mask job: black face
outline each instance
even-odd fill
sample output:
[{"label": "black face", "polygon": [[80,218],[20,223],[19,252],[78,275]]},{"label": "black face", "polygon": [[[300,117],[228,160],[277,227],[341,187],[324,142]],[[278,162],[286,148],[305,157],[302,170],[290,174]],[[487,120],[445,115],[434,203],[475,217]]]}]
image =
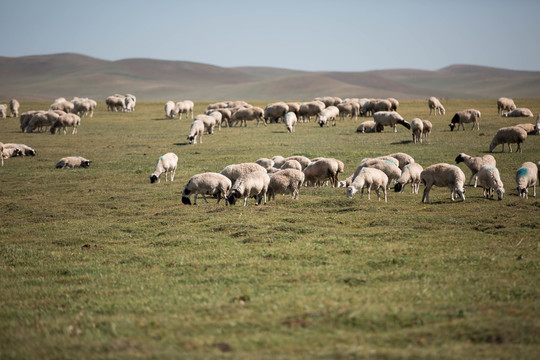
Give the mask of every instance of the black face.
[{"label": "black face", "polygon": [[455,160],[456,164],[464,161],[463,157],[461,155],[461,154],[457,156]]},{"label": "black face", "polygon": [[237,198],[236,199],[235,194],[233,191],[226,199],[229,204],[234,205],[235,205]]},{"label": "black face", "polygon": [[398,183],[396,183],[394,187],[395,192],[400,192],[402,188],[402,184]]},{"label": "black face", "polygon": [[190,198],[186,196],[182,196],[182,203],[186,205],[191,205],[191,203]]},{"label": "black face", "polygon": [[455,124],[451,123],[450,125],[449,123],[450,130],[453,131],[455,127]]},{"label": "black face", "polygon": [[31,150],[30,152],[29,150],[29,155],[31,156],[35,156],[36,154],[35,150]]},{"label": "black face", "polygon": [[81,165],[83,168],[86,168],[90,166],[90,161],[86,160],[88,161],[83,161]]},{"label": "black face", "polygon": [[159,178],[155,175],[151,175],[150,178],[151,183],[155,183],[158,179]]},{"label": "black face", "polygon": [[188,139],[190,143],[193,142],[194,138],[193,136],[188,136],[187,139],[187,141]]}]

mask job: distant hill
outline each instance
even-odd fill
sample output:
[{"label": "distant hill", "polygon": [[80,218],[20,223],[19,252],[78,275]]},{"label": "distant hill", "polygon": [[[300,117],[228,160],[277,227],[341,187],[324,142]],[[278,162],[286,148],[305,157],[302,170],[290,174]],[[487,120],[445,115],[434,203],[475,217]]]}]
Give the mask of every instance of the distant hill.
[{"label": "distant hill", "polygon": [[503,96],[519,98],[540,97],[540,72],[510,70],[468,65],[454,65],[435,71],[428,71],[409,69],[399,69],[358,72],[312,72],[263,67],[245,67],[227,68],[191,62],[147,59],[128,59],[116,61],[107,61],[77,54],[66,53],[60,54],[18,57],[19,58],[0,57],[0,99],[16,98],[21,99],[50,100],[59,97],[87,96],[102,101],[109,95],[116,93],[133,93],[141,100],[220,100],[233,99],[256,100],[298,100],[309,99],[319,96],[360,97],[395,97],[399,99],[420,99],[432,96],[447,98],[493,98]]}]

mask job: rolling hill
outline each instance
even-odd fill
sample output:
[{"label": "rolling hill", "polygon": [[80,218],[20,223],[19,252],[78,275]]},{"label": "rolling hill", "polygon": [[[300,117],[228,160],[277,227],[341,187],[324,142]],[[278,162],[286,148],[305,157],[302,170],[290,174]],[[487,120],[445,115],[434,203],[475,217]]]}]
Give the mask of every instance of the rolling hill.
[{"label": "rolling hill", "polygon": [[310,99],[314,97],[330,95],[344,97],[393,97],[404,99],[418,99],[434,96],[445,98],[491,98],[503,96],[519,98],[540,97],[540,72],[511,70],[469,65],[454,65],[435,71],[407,69],[398,69],[361,72],[312,72],[264,67],[245,67],[227,68],[192,62],[145,59],[127,59],[116,61],[108,61],[77,54],[66,53],[62,54],[28,56],[13,58],[0,56],[0,99],[16,98],[20,99],[49,100],[61,96],[65,97],[82,96],[102,100],[112,93],[133,93],[141,100],[177,100],[181,99],[210,100],[242,99],[249,100],[275,100]]}]

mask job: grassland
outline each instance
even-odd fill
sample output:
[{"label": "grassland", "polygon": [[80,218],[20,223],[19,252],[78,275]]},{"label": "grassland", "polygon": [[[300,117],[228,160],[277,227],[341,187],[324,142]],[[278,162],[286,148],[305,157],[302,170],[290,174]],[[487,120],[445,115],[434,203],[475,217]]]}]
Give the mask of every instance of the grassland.
[{"label": "grassland", "polygon": [[[135,113],[107,113],[102,102],[93,119],[84,117],[78,135],[21,134],[17,119],[0,120],[0,141],[28,144],[37,150],[37,157],[8,159],[1,170],[0,206],[3,210],[0,225],[0,359],[41,359],[226,358],[267,359],[286,358],[461,359],[465,358],[536,359],[540,351],[540,253],[540,215],[538,198],[521,199],[515,195],[515,172],[524,161],[540,161],[540,137],[530,136],[523,145],[523,153],[494,153],[507,193],[502,201],[483,200],[480,188],[467,187],[465,202],[451,202],[448,189],[433,188],[430,205],[420,203],[421,195],[389,193],[389,203],[346,198],[344,188],[302,188],[298,202],[281,195],[267,206],[227,207],[214,201],[193,206],[181,205],[180,193],[187,180],[196,173],[221,170],[225,165],[279,155],[328,156],[343,160],[347,177],[362,158],[402,151],[411,154],[423,167],[438,162],[452,163],[457,154],[484,155],[497,128],[532,119],[502,119],[496,115],[495,100],[446,100],[447,116],[430,116],[425,101],[401,101],[400,112],[408,121],[417,116],[434,122],[430,143],[412,145],[410,132],[401,126],[397,133],[355,134],[359,121],[345,120],[335,127],[320,128],[313,123],[299,124],[295,134],[286,133],[283,125],[225,129],[204,137],[201,145],[185,144],[190,120],[165,120],[162,102],[140,102]],[[179,166],[174,183],[150,184],[149,177],[159,156],[172,150],[179,156]],[[483,111],[479,131],[449,132],[447,124],[455,111],[472,107]],[[84,156],[94,161],[89,169],[55,170],[56,160],[69,155]],[[515,99],[517,104],[540,114],[540,99]],[[22,102],[22,111],[47,108],[48,102]],[[208,103],[196,103],[196,113],[200,113]],[[470,171],[460,163],[468,179]]]}]

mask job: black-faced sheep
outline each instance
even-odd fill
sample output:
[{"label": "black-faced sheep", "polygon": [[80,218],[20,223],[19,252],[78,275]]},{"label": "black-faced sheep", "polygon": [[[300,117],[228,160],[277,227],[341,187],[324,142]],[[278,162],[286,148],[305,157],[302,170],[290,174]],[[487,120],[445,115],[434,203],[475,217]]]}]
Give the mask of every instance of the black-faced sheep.
[{"label": "black-faced sheep", "polygon": [[15,156],[34,156],[36,155],[36,151],[32,148],[24,144],[5,143],[4,146],[3,144],[5,150],[9,149],[14,148],[18,150],[18,151]]},{"label": "black-faced sheep", "polygon": [[194,205],[197,205],[197,197],[200,193],[205,201],[208,202],[205,195],[211,195],[217,198],[218,205],[222,197],[225,198],[226,205],[229,203],[226,197],[232,185],[231,181],[224,175],[217,173],[208,172],[206,173],[198,174],[191,177],[191,178],[185,186],[182,192],[182,204],[191,205],[190,196],[194,193]]},{"label": "black-faced sheep", "polygon": [[358,174],[353,182],[347,187],[347,191],[346,196],[351,199],[360,188],[361,192],[361,198],[363,198],[363,192],[366,187],[368,195],[368,200],[370,200],[370,193],[371,189],[377,190],[376,191],[379,202],[380,200],[380,195],[379,190],[382,189],[384,196],[385,203],[387,200],[387,193],[386,189],[389,181],[387,175],[382,171],[378,169],[374,168],[368,168],[364,167]]},{"label": "black-faced sheep", "polygon": [[485,198],[492,197],[495,190],[498,196],[498,200],[502,200],[505,191],[504,186],[501,180],[499,172],[497,168],[493,166],[487,166],[480,169],[477,174],[478,181],[478,185],[483,188],[483,195]]},{"label": "black-faced sheep", "polygon": [[464,123],[473,123],[471,130],[474,130],[475,126],[477,131],[479,129],[479,123],[478,119],[482,116],[479,110],[473,109],[468,109],[456,113],[452,119],[449,125],[452,132],[457,124],[457,130],[459,130],[460,125],[464,131],[465,130]]},{"label": "black-faced sheep", "polygon": [[227,197],[228,202],[234,206],[238,198],[244,198],[244,206],[247,206],[247,201],[249,197],[254,197],[256,200],[256,205],[259,205],[263,198],[265,206],[267,202],[267,193],[270,180],[269,175],[264,171],[254,171],[241,176],[235,181]]},{"label": "black-faced sheep", "polygon": [[521,145],[527,138],[527,132],[523,129],[516,126],[512,126],[499,129],[493,138],[491,143],[489,147],[489,151],[492,152],[498,144],[502,144],[502,152],[504,152],[504,144],[508,144],[509,151],[512,152],[511,143],[517,143],[517,152],[522,152]]},{"label": "black-faced sheep", "polygon": [[327,128],[329,126],[329,122],[332,121],[334,127],[336,124],[336,117],[340,116],[340,112],[337,107],[330,105],[332,106],[327,107],[321,111],[318,115],[319,120],[319,124],[322,128],[326,123]]},{"label": "black-faced sheep", "polygon": [[411,183],[411,193],[418,194],[420,184],[421,180],[420,177],[423,170],[422,166],[416,163],[412,163],[404,166],[401,176],[395,181],[395,186],[394,188],[395,192],[404,192],[405,186],[406,184]]},{"label": "black-faced sheep", "polygon": [[435,97],[430,97],[428,100],[428,104],[430,111],[430,116],[432,113],[432,111],[436,117],[437,113],[438,111],[440,115],[445,115],[445,109],[438,99]]},{"label": "black-faced sheep", "polygon": [[392,126],[394,132],[397,132],[396,124],[400,124],[410,130],[411,126],[407,121],[406,122],[400,114],[396,112],[386,111],[379,111],[381,112],[374,113],[373,116],[375,122],[384,126]]},{"label": "black-faced sheep", "polygon": [[421,181],[425,186],[422,201],[423,202],[429,203],[429,193],[433,185],[440,187],[449,187],[451,195],[451,200],[454,201],[456,195],[460,197],[464,202],[465,198],[465,191],[464,186],[465,176],[462,170],[458,166],[442,163],[429,166],[421,172]]},{"label": "black-faced sheep", "polygon": [[467,185],[470,186],[472,181],[473,177],[475,178],[474,187],[478,186],[477,185],[477,174],[480,169],[484,167],[496,167],[496,161],[494,157],[490,155],[485,155],[481,157],[472,157],[464,153],[460,153],[455,159],[456,164],[464,162],[466,166],[470,169],[472,173]]},{"label": "black-faced sheep", "polygon": [[177,170],[178,159],[177,155],[173,153],[167,153],[159,157],[157,162],[155,168],[154,172],[150,175],[150,179],[151,183],[160,182],[160,177],[162,173],[165,173],[166,181],[168,181],[168,174],[171,173],[171,182],[173,182],[175,174],[176,168]]},{"label": "black-faced sheep", "polygon": [[82,157],[67,157],[60,159],[58,163],[55,166],[55,168],[77,168],[81,167],[84,168],[88,168],[90,165],[91,161]]},{"label": "black-faced sheep", "polygon": [[521,165],[521,167],[517,170],[516,175],[517,192],[520,197],[528,198],[528,188],[533,186],[533,196],[536,197],[536,185],[538,181],[538,175],[539,169],[536,164],[530,162],[526,162]]}]

